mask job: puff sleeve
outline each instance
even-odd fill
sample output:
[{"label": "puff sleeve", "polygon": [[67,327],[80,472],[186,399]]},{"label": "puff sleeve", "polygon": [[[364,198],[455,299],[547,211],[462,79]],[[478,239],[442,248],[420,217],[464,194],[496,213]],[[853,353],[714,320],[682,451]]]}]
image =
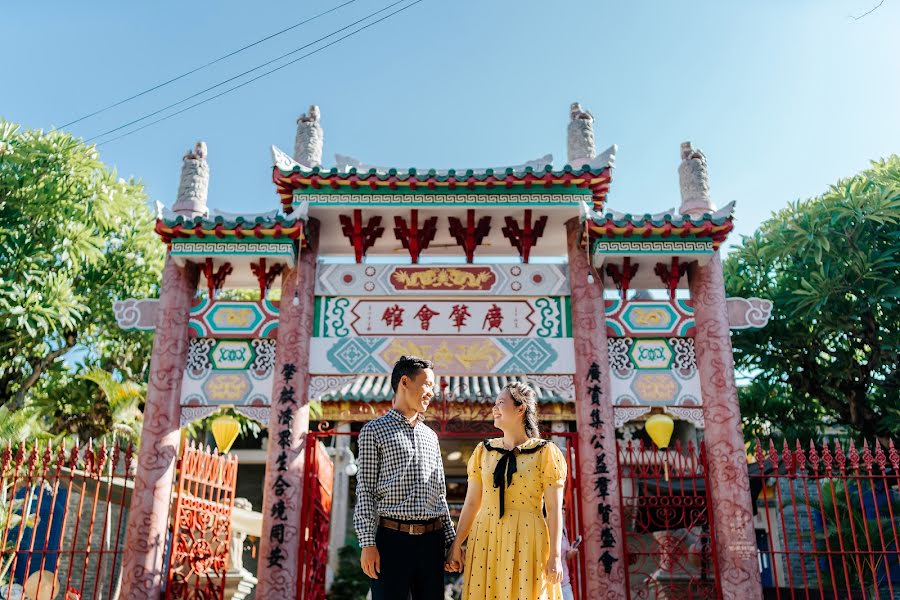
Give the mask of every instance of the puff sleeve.
[{"label": "puff sleeve", "polygon": [[467,473],[469,481],[481,482],[482,476],[482,459],[484,452],[484,443],[482,442],[477,445],[470,458],[467,465]]},{"label": "puff sleeve", "polygon": [[542,462],[542,478],[544,487],[564,487],[567,476],[567,466],[564,454],[554,442],[547,443],[543,451]]}]

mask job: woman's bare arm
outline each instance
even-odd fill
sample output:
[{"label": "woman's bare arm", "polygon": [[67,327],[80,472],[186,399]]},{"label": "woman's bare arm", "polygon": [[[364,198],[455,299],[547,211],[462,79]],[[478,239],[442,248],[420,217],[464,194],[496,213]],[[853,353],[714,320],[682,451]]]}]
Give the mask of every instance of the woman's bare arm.
[{"label": "woman's bare arm", "polygon": [[480,510],[482,502],[482,482],[479,480],[470,480],[468,482],[466,496],[457,526],[457,532],[455,544],[459,546],[465,541],[469,534],[475,518]]}]

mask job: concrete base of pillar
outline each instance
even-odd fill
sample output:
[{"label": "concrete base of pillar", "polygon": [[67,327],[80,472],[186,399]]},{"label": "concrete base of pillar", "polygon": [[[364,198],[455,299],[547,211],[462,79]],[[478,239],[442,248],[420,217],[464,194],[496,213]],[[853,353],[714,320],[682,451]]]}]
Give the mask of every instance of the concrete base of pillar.
[{"label": "concrete base of pillar", "polygon": [[258,581],[247,569],[242,568],[238,570],[231,569],[226,572],[225,589],[224,596],[225,600],[244,600],[255,588]]}]

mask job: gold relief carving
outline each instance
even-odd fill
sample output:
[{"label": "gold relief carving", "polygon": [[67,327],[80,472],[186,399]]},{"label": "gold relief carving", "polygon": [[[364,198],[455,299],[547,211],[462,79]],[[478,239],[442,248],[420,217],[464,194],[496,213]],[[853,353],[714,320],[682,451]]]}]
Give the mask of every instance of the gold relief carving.
[{"label": "gold relief carving", "polygon": [[215,374],[209,378],[204,387],[209,400],[220,401],[238,401],[244,398],[250,388],[250,384],[243,375],[231,374]]},{"label": "gold relief carving", "polygon": [[[477,363],[483,362],[488,370],[495,365],[503,358],[502,352],[491,342],[486,340],[481,342],[472,344],[464,345],[457,352],[455,358],[468,369]],[[446,341],[441,344],[446,347]]]},{"label": "gold relief carving", "polygon": [[427,344],[420,345],[408,340],[395,340],[383,351],[382,356],[386,363],[391,364],[395,363],[401,356],[430,356],[437,366],[446,366],[437,362],[437,357],[431,353],[432,346]]},{"label": "gold relief carving", "polygon": [[454,356],[450,350],[446,342],[442,342],[438,349],[434,354],[434,360],[436,365],[446,368],[449,367],[453,360]]},{"label": "gold relief carving", "polygon": [[675,399],[680,387],[671,375],[660,373],[644,373],[637,375],[633,383],[633,387],[639,396],[639,400],[648,401],[666,401]]},{"label": "gold relief carving", "polygon": [[436,347],[432,344],[418,344],[409,340],[394,340],[382,353],[383,359],[389,364],[395,362],[400,356],[407,355],[425,356],[430,358],[437,367],[444,369],[451,368],[456,362],[468,370],[480,363],[489,371],[505,357],[503,353],[491,340],[485,340],[469,344],[461,343],[455,343],[451,346],[447,341],[443,341]]},{"label": "gold relief carving", "polygon": [[657,327],[663,325],[668,325],[671,319],[671,315],[662,308],[634,308],[631,312],[633,316],[635,325]]},{"label": "gold relief carving", "polygon": [[471,269],[438,267],[423,269],[399,269],[392,274],[391,279],[397,289],[446,289],[469,290],[488,290],[496,279],[494,274],[489,268]]},{"label": "gold relief carving", "polygon": [[214,318],[216,326],[239,327],[247,327],[253,322],[255,315],[254,309],[246,308],[223,308],[215,313]]}]

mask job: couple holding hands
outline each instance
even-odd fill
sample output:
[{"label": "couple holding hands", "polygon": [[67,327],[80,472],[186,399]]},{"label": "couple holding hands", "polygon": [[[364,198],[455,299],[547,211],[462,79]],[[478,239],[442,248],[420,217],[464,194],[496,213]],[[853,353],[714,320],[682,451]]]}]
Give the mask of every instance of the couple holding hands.
[{"label": "couple holding hands", "polygon": [[563,524],[562,511],[563,489],[567,475],[566,460],[557,446],[539,437],[535,392],[524,382],[509,383],[495,400],[493,411],[494,424],[504,436],[480,442],[467,463],[468,486],[464,505],[455,532],[446,498],[446,485],[438,437],[421,419],[435,393],[435,375],[430,361],[404,355],[393,367],[391,384],[395,394],[391,411],[367,424],[359,435],[357,490],[354,524],[362,549],[362,568],[371,579],[372,600],[444,600],[443,571],[464,573],[462,600],[562,600],[563,563],[562,548]]}]

